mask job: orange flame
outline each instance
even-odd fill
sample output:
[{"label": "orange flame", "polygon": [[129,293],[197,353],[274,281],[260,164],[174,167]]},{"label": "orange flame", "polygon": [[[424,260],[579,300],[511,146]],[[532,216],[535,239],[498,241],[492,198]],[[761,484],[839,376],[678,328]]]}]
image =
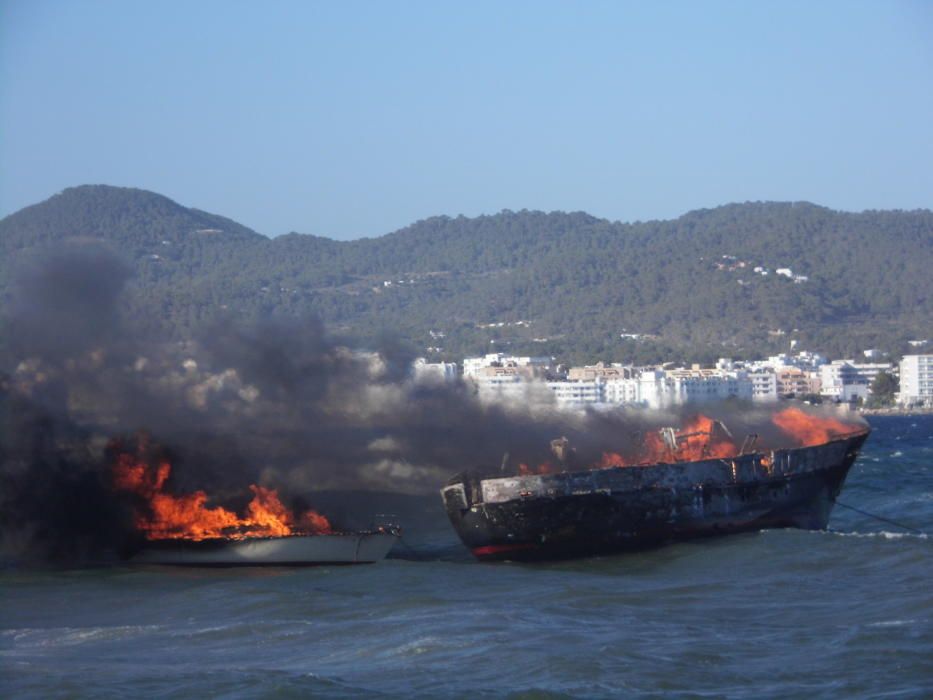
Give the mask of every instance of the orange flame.
[{"label": "orange flame", "polygon": [[790,407],[779,412],[772,416],[772,422],[784,433],[795,440],[799,446],[810,446],[827,442],[835,438],[855,432],[859,427],[833,418],[815,416],[807,413],[797,407]]},{"label": "orange flame", "polygon": [[178,496],[165,492],[164,488],[171,472],[171,465],[163,460],[154,469],[146,462],[127,453],[120,453],[113,467],[113,482],[116,489],[136,494],[146,505],[136,513],[135,525],[150,540],[176,539],[199,540],[211,538],[241,539],[309,534],[324,534],[332,531],[327,518],[312,510],[303,514],[296,523],[293,515],[280,501],[276,490],[256,485],[249,486],[254,495],[243,518],[223,507],[207,507],[208,497],[204,490]]},{"label": "orange flame", "polygon": [[[601,458],[592,468],[634,467],[711,459],[730,459],[738,456],[740,448],[719,422],[705,415],[698,414],[686,421],[681,428],[673,433],[674,450],[663,436],[664,430],[646,433],[641,442],[628,453],[616,452],[604,452]],[[793,440],[791,446],[799,447],[817,445],[859,430],[859,426],[835,419],[810,414],[797,407],[789,407],[773,415],[771,420],[785,434]],[[525,464],[519,465],[519,475],[552,473],[555,469],[546,462],[535,469]],[[767,470],[771,468],[770,458],[763,456],[762,463]]]},{"label": "orange flame", "polygon": [[622,466],[631,466],[653,464],[671,460],[671,455],[669,450],[659,432],[652,432],[645,435],[641,444],[639,453],[635,455],[633,460]]},{"label": "orange flame", "polygon": [[680,433],[685,437],[678,439],[680,458],[684,461],[690,461],[713,458],[731,458],[737,455],[738,447],[717,421],[698,413],[695,418],[687,423]]},{"label": "orange flame", "polygon": [[609,452],[604,452],[598,466],[602,469],[607,468],[632,466],[621,454]]},{"label": "orange flame", "polygon": [[648,433],[644,437],[635,454],[629,455],[613,452],[604,452],[597,468],[625,467],[719,458],[732,458],[738,453],[738,448],[727,433],[718,425],[717,421],[702,414],[698,414],[686,422],[679,431],[674,432],[676,449],[672,450],[662,437],[661,431]]}]

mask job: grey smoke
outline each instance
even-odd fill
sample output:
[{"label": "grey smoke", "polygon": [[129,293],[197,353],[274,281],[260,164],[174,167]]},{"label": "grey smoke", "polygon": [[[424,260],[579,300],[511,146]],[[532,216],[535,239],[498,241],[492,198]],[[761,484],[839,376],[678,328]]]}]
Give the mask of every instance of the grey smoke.
[{"label": "grey smoke", "polygon": [[[603,451],[618,450],[639,441],[643,432],[679,422],[681,416],[629,410],[571,415],[551,409],[482,404],[467,384],[419,383],[410,378],[411,356],[397,339],[387,338],[376,347],[352,351],[329,335],[319,320],[272,317],[248,324],[225,318],[202,328],[191,342],[180,344],[145,335],[121,312],[129,268],[116,257],[100,249],[79,248],[61,251],[20,274],[8,313],[9,351],[0,368],[0,546],[7,556],[37,555],[56,559],[116,547],[132,532],[130,503],[110,487],[111,441],[123,438],[129,445],[140,430],[173,462],[172,487],[180,491],[205,489],[217,504],[237,506],[247,499],[251,482],[279,489],[286,502],[314,505],[314,491],[329,489],[363,489],[434,493],[451,474],[468,469],[497,470],[506,451],[512,467],[551,460],[550,439],[568,436],[582,465],[598,460]],[[764,418],[744,407],[721,405],[710,412],[749,433]]]}]

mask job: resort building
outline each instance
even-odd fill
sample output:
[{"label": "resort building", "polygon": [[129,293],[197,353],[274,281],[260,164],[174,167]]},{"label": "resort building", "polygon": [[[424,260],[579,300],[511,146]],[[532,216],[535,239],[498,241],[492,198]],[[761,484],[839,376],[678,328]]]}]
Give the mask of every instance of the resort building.
[{"label": "resort building", "polygon": [[899,402],[904,405],[912,405],[933,406],[933,354],[911,355],[904,356],[900,363],[900,381]]}]

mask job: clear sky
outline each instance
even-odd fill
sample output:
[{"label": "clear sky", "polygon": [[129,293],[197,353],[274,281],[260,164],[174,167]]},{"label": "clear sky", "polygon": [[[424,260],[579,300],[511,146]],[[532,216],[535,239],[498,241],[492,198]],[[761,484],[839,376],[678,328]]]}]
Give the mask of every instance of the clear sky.
[{"label": "clear sky", "polygon": [[151,189],[187,205],[226,215],[269,236],[294,231],[340,238],[380,235],[430,215],[493,213],[502,209],[580,210],[625,221],[675,217],[691,209],[747,200],[807,200],[841,209],[933,207],[933,2],[487,2],[254,2],[91,0],[0,0],[0,217],[78,183],[102,183]]}]

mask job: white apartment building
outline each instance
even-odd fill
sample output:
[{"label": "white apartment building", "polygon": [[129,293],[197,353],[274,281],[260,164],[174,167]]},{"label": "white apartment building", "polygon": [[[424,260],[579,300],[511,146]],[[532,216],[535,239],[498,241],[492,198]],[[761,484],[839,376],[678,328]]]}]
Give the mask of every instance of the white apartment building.
[{"label": "white apartment building", "polygon": [[769,357],[765,360],[756,361],[749,363],[749,366],[756,369],[765,368],[770,368],[777,370],[793,367],[809,371],[817,371],[819,367],[827,363],[827,359],[823,356],[819,354],[806,351],[801,351],[794,355],[783,353]]},{"label": "white apartment building", "polygon": [[778,397],[778,391],[777,376],[774,370],[770,368],[764,368],[753,371],[747,372],[747,377],[752,385],[752,393],[751,398],[758,401],[765,400],[776,400]]},{"label": "white apartment building", "polygon": [[605,396],[604,392],[605,382],[598,378],[593,380],[573,381],[550,381],[545,384],[553,393],[558,404],[566,406],[578,406],[593,405],[605,403]]},{"label": "white apartment building", "polygon": [[892,363],[857,363],[852,360],[836,360],[820,367],[821,394],[835,401],[846,402],[867,398],[870,393],[869,387],[879,372],[890,372],[893,368]]},{"label": "white apartment building", "polygon": [[636,405],[648,402],[644,397],[647,392],[643,391],[642,386],[650,386],[653,390],[656,384],[652,373],[644,371],[640,377],[617,379],[611,379],[606,381],[603,388],[605,403],[616,405],[630,404],[628,405]]},{"label": "white apartment building", "polygon": [[456,363],[449,363],[445,362],[431,363],[424,358],[417,358],[413,364],[413,375],[416,381],[427,381],[452,382],[456,381],[459,375],[459,370]]},{"label": "white apartment building", "polygon": [[481,399],[490,401],[510,399],[521,397],[526,393],[532,377],[518,372],[503,371],[503,372],[490,372],[470,377],[477,387],[478,394]]},{"label": "white apartment building", "polygon": [[567,379],[571,381],[591,380],[598,378],[607,381],[618,379],[624,379],[636,377],[638,373],[638,369],[630,365],[624,365],[617,363],[607,364],[599,362],[594,365],[589,365],[581,367],[572,367],[568,369]]},{"label": "white apartment building", "polygon": [[643,370],[638,377],[603,379],[599,377],[594,379],[575,381],[570,380],[547,382],[547,387],[553,392],[558,404],[566,406],[585,406],[638,405],[659,408],[673,403],[673,383],[668,381],[663,371]]},{"label": "white apartment building", "polygon": [[540,396],[536,399],[532,395],[533,390],[544,392],[544,380],[547,372],[539,366],[529,364],[517,365],[510,363],[506,366],[497,365],[475,368],[471,376],[465,378],[476,386],[480,399],[494,401],[494,400],[520,398],[524,400],[540,400]]},{"label": "white apartment building", "polygon": [[776,372],[777,386],[778,395],[785,397],[794,396],[798,397],[810,394],[819,394],[821,389],[821,378],[818,372],[805,370],[795,367],[786,367]]},{"label": "white apartment building", "polygon": [[900,363],[900,380],[899,403],[906,405],[916,405],[933,406],[933,354],[909,355],[903,357]]},{"label": "white apartment building", "polygon": [[512,356],[502,353],[491,353],[481,357],[464,358],[463,363],[463,377],[475,377],[483,368],[494,367],[533,367],[544,373],[551,368],[552,358],[548,357],[522,357]]},{"label": "white apartment building", "polygon": [[675,382],[667,376],[667,372],[660,370],[647,370],[642,372],[638,379],[638,403],[653,409],[659,409],[671,406],[680,401],[676,391]]},{"label": "white apartment building", "polygon": [[721,370],[693,369],[678,369],[666,371],[667,379],[672,385],[672,398],[674,403],[699,403],[730,398],[752,399],[753,385],[745,372],[725,372]]},{"label": "white apartment building", "polygon": [[[564,406],[579,406],[640,405],[655,409],[665,408],[677,404],[720,400],[732,397],[747,399],[753,398],[753,383],[744,372],[725,372],[718,370],[685,369],[665,371],[652,369],[642,369],[637,377],[605,379],[600,377],[584,380],[550,381],[545,384],[552,392],[558,404]],[[771,389],[775,387],[772,374]]]}]

